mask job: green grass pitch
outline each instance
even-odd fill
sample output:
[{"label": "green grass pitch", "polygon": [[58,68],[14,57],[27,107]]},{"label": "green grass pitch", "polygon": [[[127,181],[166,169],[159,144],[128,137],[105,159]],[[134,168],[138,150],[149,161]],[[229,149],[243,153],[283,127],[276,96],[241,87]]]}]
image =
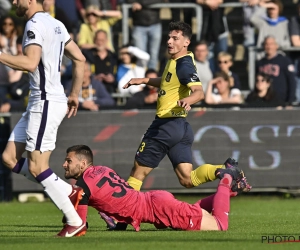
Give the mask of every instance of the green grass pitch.
[{"label": "green grass pitch", "polygon": [[[231,198],[231,209],[229,225],[229,230],[225,232],[191,232],[168,230],[156,230],[152,224],[142,224],[140,232],[135,232],[131,226],[127,231],[119,232],[107,231],[104,223],[93,208],[90,208],[88,220],[90,227],[86,235],[82,237],[70,238],[58,238],[52,237],[62,229],[61,219],[62,215],[50,201],[40,203],[36,202],[20,203],[16,202],[6,203],[0,203],[0,250],[7,250],[31,249],[38,250],[67,250],[84,249],[91,250],[95,249],[100,250],[142,250],[153,249],[157,250],[180,249],[184,250],[209,249],[233,250],[252,249],[256,250],[265,249],[300,249],[300,242],[274,244],[262,243],[262,237],[277,237],[277,242],[284,236],[294,237],[299,241],[300,233],[300,200],[296,198],[285,199],[280,197],[248,195]],[[194,196],[176,196],[178,198],[192,203],[202,197],[193,195]]]}]

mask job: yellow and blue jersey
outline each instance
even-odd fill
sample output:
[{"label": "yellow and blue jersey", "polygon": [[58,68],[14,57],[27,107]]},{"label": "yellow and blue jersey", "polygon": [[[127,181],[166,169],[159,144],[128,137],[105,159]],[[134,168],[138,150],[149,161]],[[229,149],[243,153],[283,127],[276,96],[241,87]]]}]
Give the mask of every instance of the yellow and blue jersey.
[{"label": "yellow and blue jersey", "polygon": [[202,85],[199,79],[195,65],[193,53],[189,52],[187,55],[174,59],[170,59],[167,64],[163,73],[159,92],[157,104],[157,108],[156,115],[161,118],[180,117],[186,117],[188,112],[183,108],[177,105],[177,101],[186,97],[190,95],[190,87],[194,85]]}]

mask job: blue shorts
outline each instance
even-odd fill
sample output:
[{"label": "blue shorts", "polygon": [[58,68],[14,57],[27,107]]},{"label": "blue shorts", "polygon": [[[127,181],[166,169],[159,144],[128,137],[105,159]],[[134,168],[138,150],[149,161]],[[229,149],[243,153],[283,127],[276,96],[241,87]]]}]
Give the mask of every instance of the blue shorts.
[{"label": "blue shorts", "polygon": [[159,165],[160,162],[165,156],[167,154],[174,168],[180,163],[192,163],[192,153],[191,148],[194,138],[192,129],[190,125],[185,118],[160,118],[156,117],[146,132],[138,149],[135,158],[136,161],[148,167],[155,168]]}]

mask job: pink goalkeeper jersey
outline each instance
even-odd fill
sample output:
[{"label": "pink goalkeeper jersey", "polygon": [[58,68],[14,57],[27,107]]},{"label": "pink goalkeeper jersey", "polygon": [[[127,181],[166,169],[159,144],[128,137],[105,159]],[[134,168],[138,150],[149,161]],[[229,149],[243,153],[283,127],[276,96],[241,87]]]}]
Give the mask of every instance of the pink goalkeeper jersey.
[{"label": "pink goalkeeper jersey", "polygon": [[84,189],[85,195],[78,205],[89,205],[120,222],[124,222],[133,226],[139,232],[141,222],[152,223],[157,228],[163,228],[170,227],[175,229],[192,230],[200,230],[202,215],[202,211],[199,203],[191,204],[177,200],[171,193],[162,190],[143,192],[136,191],[130,187],[128,183],[123,179],[113,170],[107,167],[101,166],[92,166],[87,169],[82,176],[78,179],[76,184]]},{"label": "pink goalkeeper jersey", "polygon": [[104,212],[109,216],[115,218],[117,221],[131,224],[138,232],[141,221],[149,221],[153,220],[153,214],[146,215],[146,217],[151,216],[145,219],[145,211],[152,211],[152,209],[147,208],[147,200],[149,195],[133,190],[126,181],[119,177],[114,170],[104,166],[92,166],[85,171],[82,178],[77,181],[77,185],[83,187],[85,194],[79,205],[88,205],[93,207],[99,211]]}]

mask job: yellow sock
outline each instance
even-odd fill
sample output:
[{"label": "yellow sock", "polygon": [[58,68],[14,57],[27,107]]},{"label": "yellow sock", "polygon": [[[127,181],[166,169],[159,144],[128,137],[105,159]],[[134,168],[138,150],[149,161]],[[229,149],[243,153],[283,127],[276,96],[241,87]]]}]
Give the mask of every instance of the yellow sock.
[{"label": "yellow sock", "polygon": [[218,168],[224,168],[224,165],[217,165],[205,164],[200,166],[191,172],[191,180],[194,186],[197,186],[204,183],[215,180],[216,179],[215,172]]},{"label": "yellow sock", "polygon": [[134,189],[138,191],[140,191],[141,187],[143,183],[143,182],[131,176],[130,176],[127,181],[130,186]]}]

